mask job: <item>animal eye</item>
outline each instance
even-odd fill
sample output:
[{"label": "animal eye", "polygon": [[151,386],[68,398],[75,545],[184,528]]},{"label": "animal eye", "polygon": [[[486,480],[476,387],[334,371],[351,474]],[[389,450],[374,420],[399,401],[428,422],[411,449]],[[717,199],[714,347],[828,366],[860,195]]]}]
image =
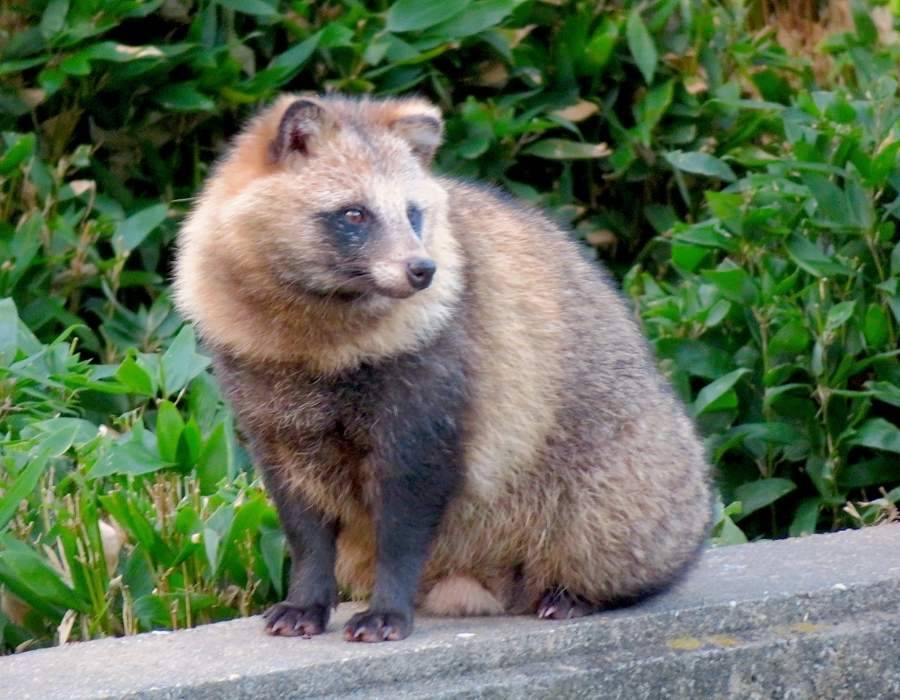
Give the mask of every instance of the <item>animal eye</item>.
[{"label": "animal eye", "polygon": [[409,204],[407,210],[407,216],[413,230],[417,235],[421,234],[422,223],[423,215],[421,209],[417,206],[413,204]]},{"label": "animal eye", "polygon": [[361,209],[357,208],[348,208],[342,212],[344,219],[349,223],[355,225],[359,225],[365,222],[367,217],[365,212]]}]

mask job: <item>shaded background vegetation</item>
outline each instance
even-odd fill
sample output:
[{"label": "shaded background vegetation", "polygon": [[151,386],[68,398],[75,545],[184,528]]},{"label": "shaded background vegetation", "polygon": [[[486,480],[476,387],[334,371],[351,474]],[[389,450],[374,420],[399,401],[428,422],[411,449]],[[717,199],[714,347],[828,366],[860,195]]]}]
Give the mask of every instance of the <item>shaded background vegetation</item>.
[{"label": "shaded background vegetation", "polygon": [[172,245],[179,222],[227,139],[258,104],[286,89],[425,94],[445,110],[448,136],[437,166],[445,172],[494,182],[545,207],[618,273],[674,386],[699,419],[723,494],[714,539],[724,544],[896,519],[900,488],[900,370],[897,343],[900,314],[900,198],[897,3],[649,0],[608,2],[512,0],[398,0],[394,2],[281,2],[277,0],[3,0],[0,25],[0,651],[161,627],[176,628],[253,612],[283,595],[286,571],[283,534],[255,477],[202,350],[172,309],[167,290]]}]

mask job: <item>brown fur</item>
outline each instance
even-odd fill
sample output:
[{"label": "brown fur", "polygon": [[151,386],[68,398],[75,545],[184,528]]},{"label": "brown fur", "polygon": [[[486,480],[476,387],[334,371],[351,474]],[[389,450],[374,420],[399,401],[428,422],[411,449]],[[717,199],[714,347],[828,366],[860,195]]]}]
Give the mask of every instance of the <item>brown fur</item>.
[{"label": "brown fur", "polygon": [[[209,182],[182,232],[175,284],[177,304],[219,356],[220,371],[246,431],[254,438],[257,456],[277,471],[279,482],[341,521],[337,566],[338,580],[363,595],[372,588],[374,573],[373,504],[377,485],[365,456],[365,426],[356,442],[305,439],[328,432],[338,418],[322,382],[388,358],[420,353],[436,372],[449,345],[464,348],[468,369],[464,484],[445,516],[423,576],[420,598],[434,612],[485,614],[533,609],[544,590],[559,585],[600,604],[630,599],[666,584],[691,560],[708,527],[708,468],[692,424],[657,372],[641,334],[612,285],[558,228],[531,208],[476,187],[428,174],[425,154],[408,141],[419,138],[417,117],[440,118],[434,107],[420,100],[387,101],[320,99],[332,122],[310,158],[275,162],[268,151],[283,114],[296,97],[285,96],[251,122]],[[421,244],[438,265],[431,287],[405,299],[376,298],[356,303],[297,297],[271,271],[286,256],[293,256],[313,274],[327,275],[317,231],[303,227],[304,214],[358,198],[381,203],[390,217],[412,192],[427,205],[429,219]],[[384,261],[413,244],[397,239],[383,253]]]}]

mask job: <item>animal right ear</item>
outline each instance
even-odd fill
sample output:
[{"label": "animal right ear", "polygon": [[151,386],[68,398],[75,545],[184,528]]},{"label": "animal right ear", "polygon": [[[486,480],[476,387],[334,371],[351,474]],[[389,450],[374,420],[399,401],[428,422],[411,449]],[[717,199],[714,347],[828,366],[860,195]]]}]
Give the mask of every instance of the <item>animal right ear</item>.
[{"label": "animal right ear", "polygon": [[325,110],[318,104],[309,100],[301,99],[292,103],[287,109],[282,117],[275,140],[270,145],[270,152],[274,161],[280,161],[291,153],[298,153],[305,156],[309,154],[310,142],[322,132],[325,126]]},{"label": "animal right ear", "polygon": [[390,123],[390,129],[405,140],[413,152],[426,167],[430,164],[442,140],[443,126],[441,119],[435,114],[427,113],[425,114],[413,114],[399,117]]}]

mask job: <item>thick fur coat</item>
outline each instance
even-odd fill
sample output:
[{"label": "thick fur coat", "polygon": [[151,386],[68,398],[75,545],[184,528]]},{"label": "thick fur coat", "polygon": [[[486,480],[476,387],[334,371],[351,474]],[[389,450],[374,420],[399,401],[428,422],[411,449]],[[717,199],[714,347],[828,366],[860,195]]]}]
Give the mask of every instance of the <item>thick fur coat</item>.
[{"label": "thick fur coat", "polygon": [[[658,371],[639,329],[608,277],[555,225],[535,209],[489,189],[433,175],[428,167],[441,135],[440,115],[432,105],[417,99],[380,101],[284,96],[249,124],[212,175],[181,233],[175,287],[178,308],[200,329],[279,511],[295,556],[289,598],[269,615],[269,631],[282,634],[315,634],[325,629],[338,582],[371,599],[369,613],[352,619],[346,637],[373,641],[408,635],[413,603],[438,614],[487,614],[533,611],[550,618],[576,615],[639,598],[666,585],[689,564],[707,533],[709,514],[708,468],[692,423]],[[427,265],[430,277],[413,276],[412,265]]]}]

